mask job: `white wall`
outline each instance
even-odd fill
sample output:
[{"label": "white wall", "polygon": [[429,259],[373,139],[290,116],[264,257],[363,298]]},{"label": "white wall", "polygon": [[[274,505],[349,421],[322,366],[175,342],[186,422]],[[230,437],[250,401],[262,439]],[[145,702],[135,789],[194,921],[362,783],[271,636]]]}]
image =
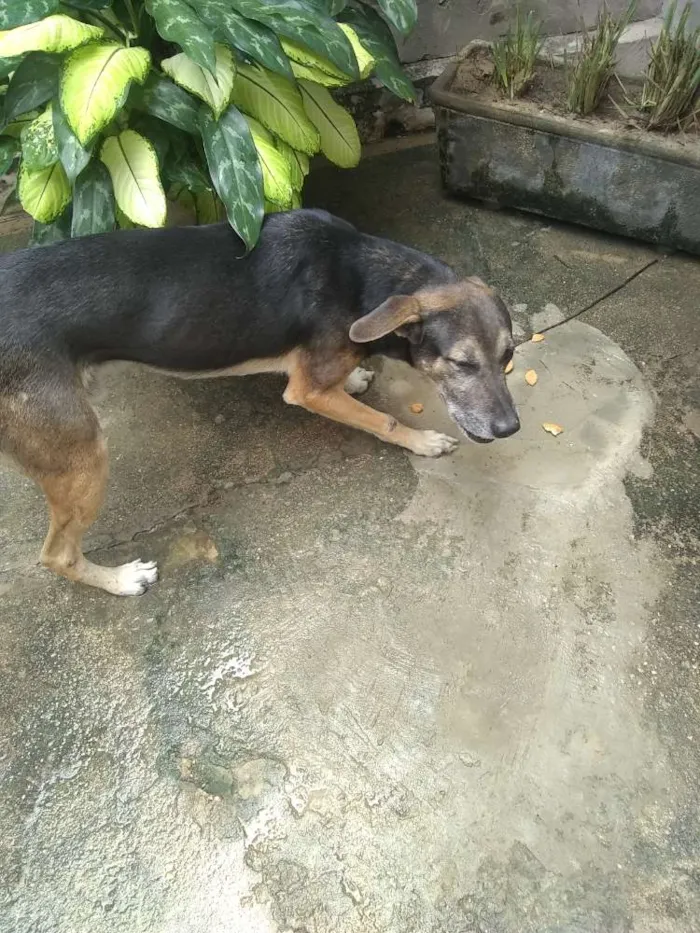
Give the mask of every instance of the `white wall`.
[{"label": "white wall", "polygon": [[[700,0],[691,0],[691,3],[693,10],[688,21],[694,26],[700,25]],[[670,0],[665,0],[664,5],[664,11],[667,10],[670,5]],[[678,10],[683,8],[683,4],[682,0],[677,5]]]},{"label": "white wall", "polygon": [[[412,35],[400,45],[402,58],[406,63],[428,58],[445,57],[454,54],[475,38],[489,38],[505,31],[514,14],[516,6],[514,0],[418,0],[419,16],[418,24]],[[546,33],[552,35],[574,32],[579,28],[582,17],[587,26],[595,21],[600,0],[523,0],[523,10],[533,9],[543,21]],[[643,20],[661,13],[664,0],[638,0],[635,19]],[[615,12],[626,8],[628,0],[608,0],[608,7]],[[700,16],[700,0],[694,1]]]}]

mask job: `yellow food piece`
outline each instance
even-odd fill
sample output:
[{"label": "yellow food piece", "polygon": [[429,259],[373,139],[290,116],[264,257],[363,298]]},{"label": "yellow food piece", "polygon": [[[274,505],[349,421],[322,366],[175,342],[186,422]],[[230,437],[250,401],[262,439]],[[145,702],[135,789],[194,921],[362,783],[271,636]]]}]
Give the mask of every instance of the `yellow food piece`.
[{"label": "yellow food piece", "polygon": [[542,426],[545,431],[551,434],[556,437],[564,431],[563,427],[555,423],[542,423]]},{"label": "yellow food piece", "polygon": [[534,386],[538,380],[538,376],[536,371],[530,368],[525,374],[525,380],[529,386]]}]

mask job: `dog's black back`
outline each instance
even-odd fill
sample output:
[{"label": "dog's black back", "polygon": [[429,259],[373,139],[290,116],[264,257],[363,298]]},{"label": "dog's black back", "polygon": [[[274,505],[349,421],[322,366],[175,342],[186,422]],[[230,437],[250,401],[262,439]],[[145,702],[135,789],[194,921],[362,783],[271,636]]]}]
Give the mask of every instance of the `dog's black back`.
[{"label": "dog's black back", "polygon": [[159,230],[133,230],[79,239],[36,250],[27,250],[0,258],[0,372],[4,348],[21,347],[35,355],[90,363],[116,359],[136,361],[168,369],[197,372],[228,368],[254,358],[281,356],[293,348],[323,341],[325,332],[337,334],[396,290],[411,292],[426,281],[452,281],[453,275],[447,266],[417,251],[361,234],[350,225],[322,211],[304,210],[270,215],[265,221],[258,246],[245,257],[243,243],[227,224]]}]

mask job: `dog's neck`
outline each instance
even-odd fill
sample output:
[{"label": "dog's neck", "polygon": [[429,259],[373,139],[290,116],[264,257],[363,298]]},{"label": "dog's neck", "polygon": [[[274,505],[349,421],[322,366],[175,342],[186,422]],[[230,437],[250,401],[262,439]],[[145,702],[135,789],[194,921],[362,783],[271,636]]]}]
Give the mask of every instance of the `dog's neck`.
[{"label": "dog's neck", "polygon": [[449,266],[429,255],[403,245],[373,237],[367,237],[368,242],[360,257],[362,266],[361,271],[364,280],[363,299],[358,310],[358,317],[367,313],[393,295],[410,295],[421,289],[446,285],[458,281],[458,276]]},{"label": "dog's neck", "polygon": [[411,364],[412,363],[411,350],[411,346],[409,340],[396,334],[390,334],[382,338],[367,345],[367,356],[382,356],[387,357]]},{"label": "dog's neck", "polygon": [[[363,257],[364,286],[362,300],[356,312],[356,319],[362,317],[394,295],[411,295],[420,290],[438,288],[458,281],[458,277],[450,267],[435,258],[405,246],[376,238],[368,238],[372,244]],[[410,341],[404,336],[390,334],[368,345],[369,354],[386,356],[411,363]],[[391,257],[387,255],[390,247]]]}]

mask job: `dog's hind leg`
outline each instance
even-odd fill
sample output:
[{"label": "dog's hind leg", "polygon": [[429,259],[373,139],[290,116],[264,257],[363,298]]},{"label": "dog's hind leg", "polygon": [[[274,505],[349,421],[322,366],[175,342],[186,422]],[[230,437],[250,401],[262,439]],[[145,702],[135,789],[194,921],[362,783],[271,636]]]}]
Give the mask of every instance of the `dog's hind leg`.
[{"label": "dog's hind leg", "polygon": [[125,596],[142,595],[158,578],[156,563],[136,561],[113,568],[96,565],[85,557],[82,550],[83,535],[96,518],[103,501],[108,471],[107,452],[103,438],[99,436],[93,442],[71,450],[66,471],[41,477],[38,481],[46,497],[50,513],[50,528],[41,553],[41,561],[47,567],[71,580],[99,588],[116,595]]},{"label": "dog's hind leg", "polygon": [[83,535],[96,518],[102,504],[108,475],[108,459],[106,447],[97,418],[81,390],[63,385],[55,388],[51,400],[32,397],[29,393],[19,393],[13,397],[0,398],[0,425],[3,429],[5,446],[12,457],[41,488],[46,498],[50,516],[50,526],[41,555],[41,561],[48,568],[70,580],[99,588],[116,595],[141,595],[157,578],[156,564],[137,561],[114,568],[99,566],[86,559],[81,548]]}]

